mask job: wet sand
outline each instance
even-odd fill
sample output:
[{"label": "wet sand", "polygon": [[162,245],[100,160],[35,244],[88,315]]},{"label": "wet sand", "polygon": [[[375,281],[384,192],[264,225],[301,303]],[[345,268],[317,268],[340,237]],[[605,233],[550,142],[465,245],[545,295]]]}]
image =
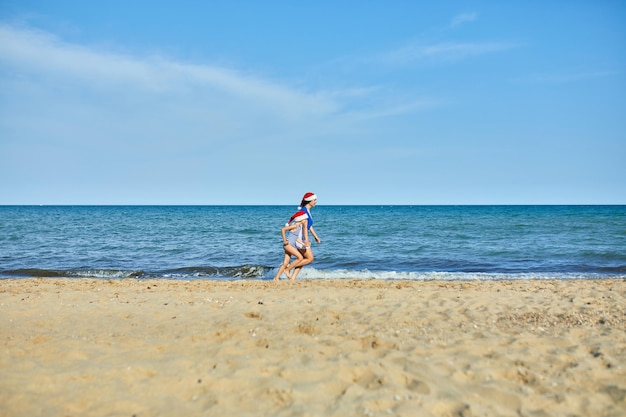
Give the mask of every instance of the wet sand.
[{"label": "wet sand", "polygon": [[469,282],[352,280],[250,281],[195,281],[59,279],[0,279],[0,416],[389,416],[626,416],[626,279],[586,281],[537,280],[533,281],[473,281]]}]

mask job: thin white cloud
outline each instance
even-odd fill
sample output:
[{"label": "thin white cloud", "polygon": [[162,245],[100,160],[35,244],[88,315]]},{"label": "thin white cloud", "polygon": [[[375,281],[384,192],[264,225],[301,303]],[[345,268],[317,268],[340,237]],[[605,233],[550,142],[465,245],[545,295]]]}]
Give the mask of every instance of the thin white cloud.
[{"label": "thin white cloud", "polygon": [[291,115],[323,114],[335,112],[339,106],[323,94],[302,92],[278,83],[247,75],[225,68],[207,65],[196,65],[178,62],[156,56],[138,57],[98,50],[82,46],[65,43],[50,34],[30,29],[20,29],[0,24],[0,62],[17,67],[22,72],[27,71],[37,74],[49,74],[68,77],[90,83],[91,88],[104,87],[109,88],[117,86],[142,90],[146,92],[173,93],[199,89],[216,90],[246,100],[253,100]]},{"label": "thin white cloud", "polygon": [[576,82],[581,81],[615,76],[621,73],[619,71],[609,70],[602,70],[600,71],[589,71],[567,72],[557,72],[536,74],[518,79],[518,81],[527,81],[535,83],[539,83],[556,84]]},{"label": "thin white cloud", "polygon": [[454,61],[461,60],[470,57],[506,51],[519,47],[519,44],[504,42],[442,42],[430,44],[426,44],[419,42],[415,42],[381,55],[380,58],[385,63],[393,65],[403,65],[424,62],[431,62]]},{"label": "thin white cloud", "polygon": [[450,25],[451,28],[455,28],[465,23],[472,22],[478,19],[478,13],[474,12],[467,12],[469,13],[464,13],[454,16]]},{"label": "thin white cloud", "polygon": [[438,107],[440,107],[445,104],[443,100],[414,100],[414,101],[403,103],[393,106],[389,106],[377,109],[361,110],[349,113],[348,116],[353,120],[368,120],[399,116],[406,114],[414,113]]},{"label": "thin white cloud", "polygon": [[[407,112],[425,110],[427,100],[416,105],[414,101],[406,102],[404,98],[391,99],[383,86],[367,86],[330,90],[304,91],[283,83],[219,66],[181,62],[155,55],[139,56],[64,42],[52,34],[33,29],[0,24],[0,65],[13,69],[14,73],[37,79],[44,88],[49,88],[58,80],[75,85],[78,90],[96,92],[109,100],[117,100],[121,95],[146,96],[152,107],[159,97],[178,99],[176,112],[198,115],[199,120],[214,108],[214,114],[220,114],[224,125],[233,125],[223,117],[236,121],[249,116],[252,121],[274,126],[301,121],[310,124],[331,118],[340,119],[346,115],[346,121],[354,121],[355,114],[362,112],[358,120],[380,118]],[[435,47],[420,53],[424,54],[436,54]],[[384,94],[385,100],[376,99]]]}]

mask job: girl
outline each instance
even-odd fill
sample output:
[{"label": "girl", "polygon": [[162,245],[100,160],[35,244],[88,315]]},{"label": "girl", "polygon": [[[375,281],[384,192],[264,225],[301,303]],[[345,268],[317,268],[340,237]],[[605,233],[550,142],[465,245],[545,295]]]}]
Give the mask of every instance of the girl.
[{"label": "girl", "polygon": [[[308,238],[308,227],[307,229],[308,216],[306,212],[302,211],[298,211],[292,216],[287,224],[281,229],[284,245],[284,258],[283,262],[274,278],[275,281],[278,281],[283,271],[290,280],[296,279],[290,275],[289,271],[301,265],[306,259],[299,250],[306,250],[310,245]],[[298,258],[290,265],[291,256]],[[286,234],[287,230],[290,233]]]},{"label": "girl", "polygon": [[[322,242],[317,235],[313,227],[313,221],[310,210],[317,205],[317,195],[311,192],[306,192],[303,197],[299,209],[306,213],[307,217],[307,230],[311,233],[318,244]],[[303,266],[312,263],[314,259],[314,254],[309,244],[307,247],[300,251],[304,258],[304,259],[295,266],[292,265],[290,269],[296,268],[293,272],[291,279],[295,280],[297,277]]]}]

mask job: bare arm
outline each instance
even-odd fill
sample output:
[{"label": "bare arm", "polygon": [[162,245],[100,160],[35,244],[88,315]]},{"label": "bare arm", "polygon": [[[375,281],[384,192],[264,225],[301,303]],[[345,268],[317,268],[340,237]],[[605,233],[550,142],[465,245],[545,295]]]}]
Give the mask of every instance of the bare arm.
[{"label": "bare arm", "polygon": [[310,246],[309,238],[308,233],[308,229],[307,224],[308,226],[308,220],[304,220],[303,223],[303,234],[304,242],[305,246]]},{"label": "bare arm", "polygon": [[313,235],[317,243],[321,243],[321,241],[317,235],[313,227],[313,225],[310,229],[311,234]]}]

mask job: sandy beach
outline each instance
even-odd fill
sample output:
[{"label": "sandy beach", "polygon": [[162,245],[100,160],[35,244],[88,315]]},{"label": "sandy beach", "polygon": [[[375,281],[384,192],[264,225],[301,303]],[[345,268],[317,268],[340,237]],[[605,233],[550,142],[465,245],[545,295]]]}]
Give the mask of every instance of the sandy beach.
[{"label": "sandy beach", "polygon": [[196,281],[60,279],[6,279],[0,281],[0,341],[0,416],[389,416],[626,416],[626,281],[622,279],[589,281],[473,281],[469,282],[352,280],[252,281]]}]

